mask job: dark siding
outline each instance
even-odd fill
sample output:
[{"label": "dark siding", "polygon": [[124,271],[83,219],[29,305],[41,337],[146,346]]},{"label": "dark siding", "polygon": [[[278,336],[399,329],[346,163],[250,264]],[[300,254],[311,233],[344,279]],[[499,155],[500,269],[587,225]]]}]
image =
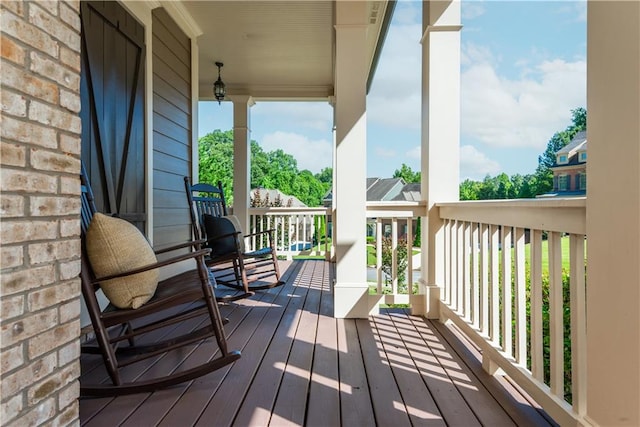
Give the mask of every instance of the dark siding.
[{"label": "dark siding", "polygon": [[154,246],[159,247],[186,241],[190,235],[188,207],[184,190],[183,177],[191,172],[191,139],[192,133],[191,122],[193,113],[191,107],[191,47],[190,39],[180,29],[163,8],[153,10],[153,71],[154,93],[153,99],[154,199]]}]

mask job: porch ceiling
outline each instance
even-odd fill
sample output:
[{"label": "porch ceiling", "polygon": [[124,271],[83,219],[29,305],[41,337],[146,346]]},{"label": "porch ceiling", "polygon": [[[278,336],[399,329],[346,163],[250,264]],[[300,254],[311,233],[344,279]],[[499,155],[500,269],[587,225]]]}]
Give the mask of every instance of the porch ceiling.
[{"label": "porch ceiling", "polygon": [[[222,79],[227,86],[227,95],[250,95],[258,99],[325,99],[334,94],[335,22],[335,1],[199,1],[183,1],[184,8],[203,33],[198,39],[199,51],[199,96],[201,100],[214,100],[212,86],[217,77],[216,61],[223,61]],[[388,0],[368,1],[367,18],[369,24],[367,57],[370,65],[369,74],[374,71],[377,45],[382,33],[385,14],[391,11]]]}]

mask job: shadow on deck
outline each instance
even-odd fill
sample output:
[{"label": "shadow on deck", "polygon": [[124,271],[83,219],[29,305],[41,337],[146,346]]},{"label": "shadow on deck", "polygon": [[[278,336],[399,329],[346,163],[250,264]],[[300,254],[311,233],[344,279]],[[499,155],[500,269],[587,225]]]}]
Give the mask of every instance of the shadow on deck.
[{"label": "shadow on deck", "polygon": [[[225,326],[230,348],[242,350],[242,357],[233,364],[193,381],[152,393],[106,398],[80,399],[80,417],[82,425],[171,426],[249,426],[315,425],[320,426],[374,426],[433,425],[464,426],[551,425],[548,417],[513,385],[503,378],[490,377],[481,368],[476,350],[455,330],[396,309],[365,319],[334,319],[331,288],[331,265],[323,261],[297,261],[281,264],[286,285],[258,293],[253,298],[222,306],[220,312],[230,320]],[[181,364],[190,365],[210,356],[218,347],[206,341],[174,354],[149,361],[143,366],[130,366],[126,374],[132,378],[168,372]],[[107,379],[98,356],[82,356],[82,380]],[[179,327],[192,328],[198,325],[196,318]]]}]

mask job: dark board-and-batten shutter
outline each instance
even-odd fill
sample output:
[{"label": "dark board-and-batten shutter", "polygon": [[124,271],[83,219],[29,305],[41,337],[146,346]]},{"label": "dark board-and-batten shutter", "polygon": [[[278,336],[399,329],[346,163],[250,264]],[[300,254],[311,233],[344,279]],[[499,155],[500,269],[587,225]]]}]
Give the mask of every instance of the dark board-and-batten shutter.
[{"label": "dark board-and-batten shutter", "polygon": [[154,167],[153,171],[154,227],[154,246],[162,246],[186,241],[190,236],[189,216],[184,187],[183,176],[191,176],[192,158],[192,124],[191,65],[191,40],[178,26],[163,8],[157,8],[152,12],[153,54],[153,149]]},{"label": "dark board-and-batten shutter", "polygon": [[147,220],[145,198],[145,105],[144,101],[145,87],[145,56],[144,27],[120,5],[113,1],[81,2],[82,45],[81,52],[81,87],[82,159],[88,173],[99,211],[118,215],[132,222],[143,231]]}]

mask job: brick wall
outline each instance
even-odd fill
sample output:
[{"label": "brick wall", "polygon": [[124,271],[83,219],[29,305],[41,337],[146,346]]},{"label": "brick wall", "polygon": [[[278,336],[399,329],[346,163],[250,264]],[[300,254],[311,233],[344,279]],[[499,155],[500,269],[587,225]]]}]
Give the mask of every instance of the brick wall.
[{"label": "brick wall", "polygon": [[79,1],[2,1],[0,5],[1,21],[1,90],[0,213],[1,217],[0,314],[1,377],[0,425],[61,425],[78,424],[80,300],[79,178],[80,164],[80,36]]}]

